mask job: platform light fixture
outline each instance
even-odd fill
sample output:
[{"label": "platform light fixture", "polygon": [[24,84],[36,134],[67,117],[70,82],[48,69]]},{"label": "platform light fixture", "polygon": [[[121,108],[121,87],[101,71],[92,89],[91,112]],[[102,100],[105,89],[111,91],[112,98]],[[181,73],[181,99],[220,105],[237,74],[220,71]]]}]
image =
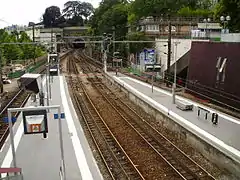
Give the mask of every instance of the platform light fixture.
[{"label": "platform light fixture", "polygon": [[207,31],[208,27],[208,23],[212,22],[211,21],[211,18],[206,18],[202,21],[204,22],[206,26],[205,27],[206,38],[208,38]]},{"label": "platform light fixture", "polygon": [[229,16],[224,17],[226,16],[222,16],[221,15],[220,20],[223,24],[223,30],[225,34],[226,32],[226,27],[228,23],[231,19],[232,18],[228,15]]},{"label": "platform light fixture", "polygon": [[178,41],[175,41],[177,42],[174,42],[175,47],[175,51],[174,60],[175,58],[174,65],[174,82],[172,87],[172,91],[173,103],[174,104],[176,103],[176,99],[175,95],[176,97],[176,93],[177,81],[176,83],[177,79],[176,81],[177,77],[177,46],[182,42]]}]

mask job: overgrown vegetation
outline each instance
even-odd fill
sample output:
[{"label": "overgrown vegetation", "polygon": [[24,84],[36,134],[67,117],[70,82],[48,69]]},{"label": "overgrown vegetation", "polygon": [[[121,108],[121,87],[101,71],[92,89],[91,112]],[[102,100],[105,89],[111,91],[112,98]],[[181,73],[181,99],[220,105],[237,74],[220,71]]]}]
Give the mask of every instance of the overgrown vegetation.
[{"label": "overgrown vegetation", "polygon": [[28,43],[32,42],[25,32],[18,33],[17,31],[13,32],[14,33],[9,34],[5,31],[2,28],[0,31],[0,48],[1,61],[2,65],[5,65],[11,63],[11,61],[18,60],[20,63],[26,61],[24,60],[33,59],[39,57],[45,54],[44,48],[40,46],[31,44],[1,44],[2,43]]}]

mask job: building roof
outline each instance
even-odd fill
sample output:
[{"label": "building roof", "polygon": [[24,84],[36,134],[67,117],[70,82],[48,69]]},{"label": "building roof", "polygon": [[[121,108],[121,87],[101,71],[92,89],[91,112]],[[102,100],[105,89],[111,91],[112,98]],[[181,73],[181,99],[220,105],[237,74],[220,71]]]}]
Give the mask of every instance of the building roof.
[{"label": "building roof", "polygon": [[40,74],[33,74],[27,73],[23,75],[22,74],[21,78],[32,78],[36,79],[40,77],[42,75]]}]

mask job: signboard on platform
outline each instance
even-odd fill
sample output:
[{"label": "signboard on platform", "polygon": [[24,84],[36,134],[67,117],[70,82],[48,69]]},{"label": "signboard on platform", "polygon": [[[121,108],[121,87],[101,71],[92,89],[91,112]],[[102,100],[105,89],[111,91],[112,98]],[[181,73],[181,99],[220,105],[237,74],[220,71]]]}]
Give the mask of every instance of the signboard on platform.
[{"label": "signboard on platform", "polygon": [[155,50],[153,49],[144,49],[145,56],[144,60],[145,64],[155,64],[156,63],[155,60]]},{"label": "signboard on platform", "polygon": [[24,134],[31,134],[42,133],[46,133],[48,132],[47,117],[47,111],[45,110],[41,110],[39,111],[27,111],[23,112],[23,118],[24,130]]},{"label": "signboard on platform", "polygon": [[[60,117],[61,119],[65,119],[65,113],[61,113]],[[59,116],[58,114],[54,114],[54,119],[59,119],[58,115]]]},{"label": "signboard on platform", "polygon": [[[9,123],[8,117],[4,117],[3,120],[4,123]],[[16,117],[12,117],[11,120],[12,118],[12,123],[15,123],[17,119]]]}]

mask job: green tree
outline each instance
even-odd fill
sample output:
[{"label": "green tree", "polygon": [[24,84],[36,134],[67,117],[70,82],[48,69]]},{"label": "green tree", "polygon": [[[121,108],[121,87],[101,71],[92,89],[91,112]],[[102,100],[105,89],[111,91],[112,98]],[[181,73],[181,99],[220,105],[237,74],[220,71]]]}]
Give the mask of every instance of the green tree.
[{"label": "green tree", "polygon": [[240,1],[238,0],[221,0],[217,6],[216,5],[215,11],[215,15],[216,19],[220,19],[220,16],[225,16],[225,17],[229,15],[231,18],[232,19],[228,22],[228,26],[231,31],[239,31],[240,29]]},{"label": "green tree", "polygon": [[[22,54],[21,59],[31,59],[35,57],[38,57],[37,53],[36,55],[36,50],[37,46],[30,44],[22,44],[24,45],[20,45],[21,51],[22,49]],[[23,43],[26,42],[32,42],[30,38],[25,32],[21,32],[20,35],[19,42]]]},{"label": "green tree", "polygon": [[[92,29],[93,35],[101,34],[107,29],[101,30],[100,26],[103,26],[102,22],[105,22],[105,20],[102,20],[103,17],[105,13],[116,5],[120,4],[123,2],[120,0],[102,0],[99,7],[94,11],[93,16],[91,16],[90,21],[89,23]],[[109,27],[109,31],[111,28],[113,27]],[[106,18],[106,15],[105,16]]]},{"label": "green tree", "polygon": [[[139,19],[143,17],[149,17],[147,16],[158,17],[163,15],[167,16],[168,15],[174,16],[177,15],[185,15],[189,16],[197,14],[204,15],[208,13],[207,11],[211,9],[212,5],[211,0],[135,0],[132,4],[131,11],[134,15],[136,19]],[[199,11],[201,10],[206,10],[204,11]]]},{"label": "green tree", "polygon": [[25,32],[21,32],[18,36],[19,38],[13,33],[9,34],[3,30],[0,30],[0,48],[2,52],[2,64],[7,64],[11,62],[11,60],[17,60],[32,59],[32,58],[41,56],[45,53],[44,52],[43,48],[35,45],[29,44],[7,44],[1,45],[1,43],[14,43],[18,42],[23,43],[28,42],[32,42],[30,38]]},{"label": "green tree", "polygon": [[67,24],[72,25],[82,25],[82,27],[84,23],[84,19],[86,23],[88,21],[88,17],[92,14],[94,9],[92,5],[92,4],[86,2],[74,1],[69,1],[64,4],[63,14],[67,20]]},{"label": "green tree", "polygon": [[[153,43],[129,43],[129,52],[132,53],[136,53],[144,49],[145,48],[151,48],[153,45]],[[128,33],[127,38],[130,41],[151,41],[151,39],[145,36],[143,32],[131,32],[133,33]]]},{"label": "green tree", "polygon": [[185,7],[181,8],[178,12],[178,15],[186,17],[190,17],[194,16],[199,17],[206,17],[213,16],[214,12],[212,10],[204,9],[192,9],[189,7]]},{"label": "green tree", "polygon": [[65,20],[63,16],[61,14],[60,8],[56,6],[53,6],[46,8],[45,13],[43,15],[43,22],[44,26],[48,28],[51,27],[57,27],[61,24],[65,22]]},{"label": "green tree", "polygon": [[[6,62],[7,64],[11,62],[11,60],[17,60],[21,55],[21,50],[18,45],[14,44],[6,44],[4,45],[3,46],[3,55],[6,59]],[[17,40],[16,36],[12,34],[10,35],[8,35],[4,34],[4,38],[2,42],[5,43],[16,43],[17,41]]]},{"label": "green tree", "polygon": [[133,12],[138,18],[139,19],[143,17],[153,16],[154,17],[159,17],[161,14],[168,15],[176,14],[178,10],[185,6],[187,3],[187,1],[185,0],[135,0],[132,5],[132,10]]}]

